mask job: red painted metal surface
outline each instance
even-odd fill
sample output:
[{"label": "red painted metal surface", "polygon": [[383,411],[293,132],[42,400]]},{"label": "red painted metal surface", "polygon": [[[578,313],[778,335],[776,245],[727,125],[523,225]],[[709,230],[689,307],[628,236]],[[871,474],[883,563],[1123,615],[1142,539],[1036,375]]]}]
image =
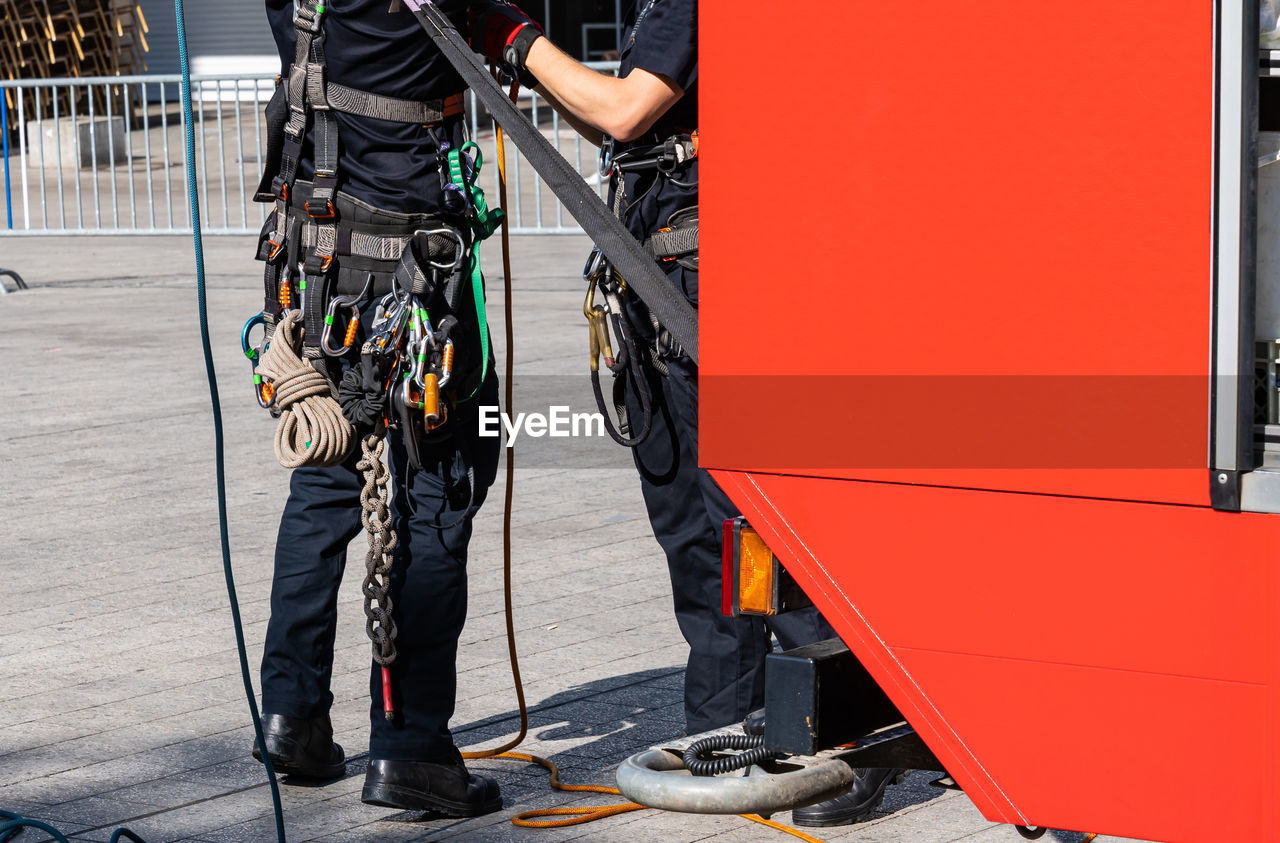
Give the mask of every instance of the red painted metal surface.
[{"label": "red painted metal surface", "polygon": [[[929,0],[840,5],[825,23],[759,1],[706,0],[701,6],[701,132],[708,140],[701,167],[703,214],[702,367],[705,406],[702,460],[708,465],[974,487],[1206,504],[1207,402],[1209,392],[1213,81],[1211,6],[1195,0],[1162,4],[1157,27],[1149,7],[1096,0],[1070,4],[1014,3],[969,7]],[[732,407],[757,406],[763,399],[777,404],[790,436],[774,420],[766,436],[739,422]]]},{"label": "red painted metal surface", "polygon": [[1263,840],[1277,838],[1276,711],[1279,588],[1273,550],[1280,545],[1280,517],[1224,514],[1205,508],[730,472],[713,473],[986,817],[993,820],[1169,841]]},{"label": "red painted metal surface", "polygon": [[1173,0],[1160,8],[1089,0],[1071,4],[853,3],[830,8],[826,22],[756,1],[702,0],[702,158],[701,458],[989,819],[1173,841],[1280,839],[1277,716],[1280,516],[1222,514],[1207,507],[1214,75],[1212,4]]}]

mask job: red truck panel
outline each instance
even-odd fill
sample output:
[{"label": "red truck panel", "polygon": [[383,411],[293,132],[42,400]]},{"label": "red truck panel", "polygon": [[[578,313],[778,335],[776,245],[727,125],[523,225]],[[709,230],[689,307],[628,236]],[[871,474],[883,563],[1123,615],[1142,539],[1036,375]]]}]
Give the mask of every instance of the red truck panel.
[{"label": "red truck panel", "polygon": [[703,461],[706,465],[961,486],[1207,504],[1207,478],[1214,77],[1211,4],[1174,0],[1159,7],[1105,2],[968,6],[937,2],[839,4],[799,13],[781,13],[773,3],[706,0],[701,7],[702,204]]},{"label": "red truck panel", "polygon": [[1280,517],[1226,513],[1200,508],[728,472],[713,473],[986,817],[993,820],[1171,841],[1259,840],[1277,838],[1276,718],[1280,591],[1273,555],[1280,542]]},{"label": "red truck panel", "polygon": [[1207,466],[1211,343],[1214,98],[1213,4],[1174,0],[1159,7],[1092,0],[1067,4],[850,3],[781,14],[773,3],[702,0],[701,458],[989,819],[1168,840],[1280,840],[1277,711],[1280,516],[1220,513],[1209,508]]}]

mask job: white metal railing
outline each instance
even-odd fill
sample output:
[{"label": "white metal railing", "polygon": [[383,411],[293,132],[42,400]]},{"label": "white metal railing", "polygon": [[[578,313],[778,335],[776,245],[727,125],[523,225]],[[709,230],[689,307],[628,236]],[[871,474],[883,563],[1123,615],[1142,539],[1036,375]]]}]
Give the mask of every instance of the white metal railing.
[{"label": "white metal railing", "polygon": [[[185,153],[178,75],[0,81],[0,116],[9,130],[4,160],[5,216],[0,222],[0,235],[123,234],[179,234],[192,232],[184,177]],[[253,201],[266,140],[263,107],[275,85],[271,74],[193,75],[192,90],[196,143],[195,154],[204,234],[257,234],[269,208]],[[508,222],[511,233],[577,233],[581,230],[527,162],[508,144]],[[534,92],[522,92],[521,105],[561,154],[597,188],[596,152]],[[469,110],[472,137],[481,144],[492,183],[490,204],[496,204],[497,167],[496,138],[490,120],[481,132],[480,110],[472,93]],[[604,71],[615,70],[617,62],[588,65]]]}]

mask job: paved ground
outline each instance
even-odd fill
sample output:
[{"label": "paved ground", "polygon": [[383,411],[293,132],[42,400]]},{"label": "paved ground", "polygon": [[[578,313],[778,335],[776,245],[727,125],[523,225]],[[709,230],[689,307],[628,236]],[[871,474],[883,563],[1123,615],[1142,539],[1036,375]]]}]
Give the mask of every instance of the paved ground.
[{"label": "paved ground", "polygon": [[[126,824],[149,840],[254,841],[274,839],[264,770],[249,757],[251,738],[219,559],[210,414],[196,327],[189,241],[180,238],[0,240],[0,265],[21,271],[33,289],[0,299],[0,498],[6,515],[0,533],[0,808],[52,822],[75,840],[107,841],[115,827]],[[611,784],[613,769],[630,753],[680,734],[683,645],[671,615],[669,587],[624,451],[597,442],[528,439],[515,485],[515,621],[532,720],[525,750],[554,759],[567,781]],[[784,835],[736,817],[702,817],[643,811],[563,830],[525,830],[508,823],[516,811],[550,806],[609,803],[612,797],[553,793],[541,769],[499,760],[473,763],[502,782],[504,811],[462,823],[361,805],[358,795],[367,754],[367,649],[355,570],[344,585],[334,680],[336,730],[350,757],[346,778],[323,786],[282,785],[291,841],[474,840],[786,840]],[[259,273],[246,239],[208,242],[211,325],[226,424],[232,550],[254,677],[267,617],[271,547],[288,477],[271,455],[272,422],[249,398],[248,368],[237,347],[239,327],[261,304]],[[563,402],[589,407],[578,269],[587,245],[581,238],[517,238],[515,284],[518,406],[533,409]],[[462,638],[455,736],[464,749],[494,745],[518,729],[503,635],[499,484],[479,519],[472,551],[469,622]],[[817,832],[821,839],[857,841],[1017,841],[1014,829],[986,822],[962,794],[929,788],[930,773],[918,772],[895,790],[871,823]],[[500,273],[491,268],[492,319],[501,320]],[[1080,834],[1053,831],[1045,840],[1078,842]]]}]

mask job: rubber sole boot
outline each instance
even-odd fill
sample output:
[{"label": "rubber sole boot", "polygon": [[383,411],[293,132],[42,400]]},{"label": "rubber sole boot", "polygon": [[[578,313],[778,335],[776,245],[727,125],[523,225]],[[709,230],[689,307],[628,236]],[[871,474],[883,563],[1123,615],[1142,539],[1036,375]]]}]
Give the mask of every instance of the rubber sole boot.
[{"label": "rubber sole boot", "polygon": [[795,809],[792,813],[792,824],[801,827],[831,827],[857,823],[870,817],[883,800],[886,789],[892,784],[897,784],[905,779],[906,771],[898,769],[874,769],[860,768],[855,771],[857,779],[851,791],[843,796],[813,805]]},{"label": "rubber sole boot", "polygon": [[480,816],[499,810],[503,804],[497,783],[487,777],[468,773],[460,756],[455,759],[434,762],[370,760],[361,797],[363,803],[405,810],[428,811],[450,817],[461,818]]},{"label": "rubber sole boot", "polygon": [[[335,779],[345,774],[345,757],[342,747],[332,741],[332,729],[328,716],[306,719],[286,717],[282,715],[268,714],[262,718],[263,736],[272,767],[277,774],[317,780]],[[256,741],[251,752],[256,761],[263,761]]]}]

